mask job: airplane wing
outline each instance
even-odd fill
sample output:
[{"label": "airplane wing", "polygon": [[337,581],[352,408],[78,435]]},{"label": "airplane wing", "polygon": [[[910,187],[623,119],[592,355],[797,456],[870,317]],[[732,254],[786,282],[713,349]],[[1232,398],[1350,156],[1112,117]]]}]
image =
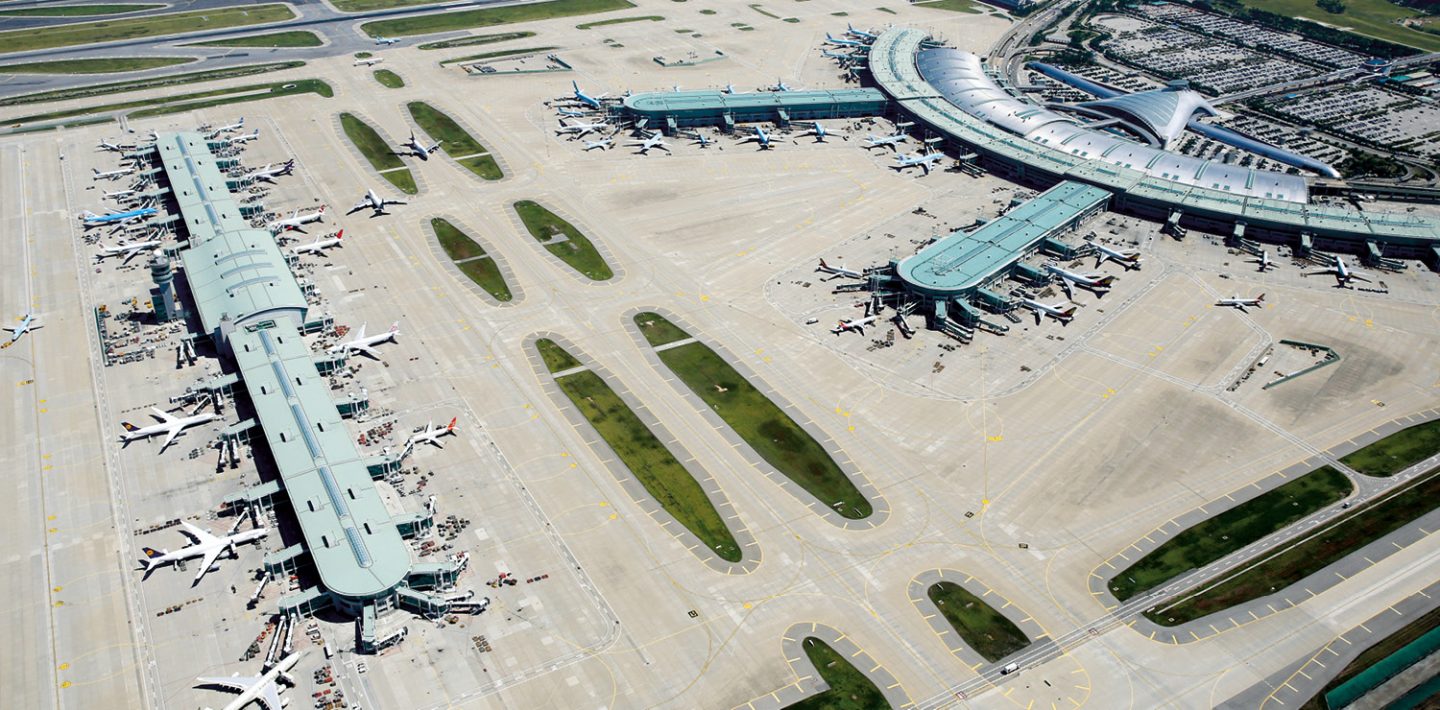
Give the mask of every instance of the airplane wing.
[{"label": "airplane wing", "polygon": [[122,261],[122,265],[126,264],[136,256],[141,253],[148,250],[142,249],[134,249],[129,252]]},{"label": "airplane wing", "polygon": [[404,200],[394,199],[395,200],[389,199],[383,201],[387,204],[396,205],[404,205],[409,203]]},{"label": "airplane wing", "polygon": [[348,346],[353,350],[362,352],[378,360],[382,359],[377,351],[372,346],[353,343]]},{"label": "airplane wing", "polygon": [[282,710],[282,702],[279,696],[279,689],[277,683],[269,682],[256,699],[264,706],[266,710]]},{"label": "airplane wing", "polygon": [[169,430],[169,431],[161,447],[161,451],[167,448],[173,441],[181,433],[183,429],[177,426]]},{"label": "airplane wing", "polygon": [[227,549],[225,546],[217,546],[206,553],[203,558],[201,566],[192,582],[192,586],[198,584],[201,580],[209,571],[218,559],[221,553]]},{"label": "airplane wing", "polygon": [[1358,272],[1351,271],[1350,274],[1350,278],[1356,280],[1362,281],[1368,283],[1373,283],[1371,280]]},{"label": "airplane wing", "polygon": [[171,423],[177,419],[169,413],[152,406],[153,417],[154,416],[162,422],[167,423]]},{"label": "airplane wing", "polygon": [[217,537],[205,530],[185,521],[181,521],[181,525],[184,529],[182,532],[193,539],[197,543],[202,543],[218,541]]},{"label": "airplane wing", "polygon": [[364,199],[359,202],[348,211],[347,214],[350,214],[361,210],[371,205],[368,199]]},{"label": "airplane wing", "polygon": [[236,676],[226,677],[197,677],[197,684],[219,687],[232,692],[242,693],[263,681],[262,677],[256,676]]},{"label": "airplane wing", "polygon": [[1074,297],[1071,285],[1068,279],[1061,277],[1060,280],[1060,284],[1067,295],[1067,297],[1073,299]]}]

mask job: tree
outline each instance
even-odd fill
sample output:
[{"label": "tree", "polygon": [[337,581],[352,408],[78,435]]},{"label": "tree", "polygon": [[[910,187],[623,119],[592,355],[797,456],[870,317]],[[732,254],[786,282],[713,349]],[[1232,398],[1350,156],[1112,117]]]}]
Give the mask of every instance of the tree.
[{"label": "tree", "polygon": [[1316,0],[1317,7],[1331,14],[1343,14],[1346,10],[1346,6],[1342,0]]}]

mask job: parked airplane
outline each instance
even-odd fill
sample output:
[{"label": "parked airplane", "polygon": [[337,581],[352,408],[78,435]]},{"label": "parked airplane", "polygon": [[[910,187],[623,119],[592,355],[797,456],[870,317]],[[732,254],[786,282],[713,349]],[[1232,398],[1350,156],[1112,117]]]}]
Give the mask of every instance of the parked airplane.
[{"label": "parked airplane", "polygon": [[1248,261],[1258,264],[1257,271],[1264,272],[1272,268],[1278,268],[1278,264],[1274,263],[1269,256],[1268,250],[1262,250],[1261,254],[1257,257]]},{"label": "parked airplane", "polygon": [[896,156],[896,164],[891,166],[899,172],[911,167],[919,167],[923,169],[924,173],[928,175],[931,169],[931,164],[944,158],[946,156],[941,152],[932,152],[926,153],[900,154]]},{"label": "parked airplane", "polygon": [[237,144],[243,144],[259,138],[259,130],[257,127],[252,133],[232,136],[214,141],[216,143],[223,146],[227,146]]},{"label": "parked airplane", "polygon": [[1126,248],[1122,249],[1116,249],[1097,242],[1091,241],[1097,250],[1096,259],[1096,269],[1107,260],[1112,260],[1118,263],[1127,270],[1139,269],[1142,261],[1138,250]]},{"label": "parked airplane", "polygon": [[103,226],[118,226],[142,220],[158,213],[158,209],[151,207],[146,207],[120,212],[110,212],[101,216],[87,210],[80,217],[84,228],[88,229]]},{"label": "parked airplane", "polygon": [[98,142],[97,148],[107,151],[116,152],[124,152],[133,150],[137,147],[135,144],[111,143],[103,139]]},{"label": "parked airplane", "polygon": [[293,158],[277,166],[268,163],[263,167],[245,173],[240,177],[241,181],[252,180],[263,180],[269,182],[274,182],[275,177],[291,175],[295,166],[295,161]]},{"label": "parked airplane", "polygon": [[280,699],[280,686],[277,680],[282,680],[293,687],[296,682],[286,673],[295,666],[305,651],[301,651],[283,658],[273,667],[259,676],[202,677],[196,679],[202,685],[213,686],[240,694],[222,710],[240,710],[253,702],[259,702],[263,710],[280,710],[287,701]]},{"label": "parked airplane", "polygon": [[1313,274],[1321,274],[1328,273],[1334,275],[1338,286],[1343,287],[1348,286],[1350,280],[1356,280],[1371,283],[1372,281],[1363,273],[1350,269],[1342,257],[1338,255],[1332,255],[1333,262],[1331,266]]},{"label": "parked airplane", "polygon": [[366,324],[363,324],[351,339],[331,346],[327,351],[333,353],[342,353],[347,355],[353,352],[362,352],[377,359],[381,359],[373,346],[386,342],[397,342],[399,332],[399,321],[393,323],[389,330],[380,334],[368,336],[366,334]]},{"label": "parked airplane", "polygon": [[783,79],[777,79],[777,84],[765,87],[765,91],[776,92],[786,92],[795,91],[796,89],[786,84]]},{"label": "parked airplane", "polygon": [[601,108],[601,104],[600,99],[604,98],[609,94],[601,94],[597,96],[591,96],[582,91],[578,86],[578,82],[572,80],[573,95],[570,99],[593,109],[597,109]]},{"label": "parked airplane", "polygon": [[265,226],[273,235],[290,230],[304,232],[302,226],[314,222],[323,222],[325,209],[323,204],[318,210],[301,215],[298,210],[292,211],[291,217],[272,221]]},{"label": "parked airplane", "polygon": [[212,569],[222,553],[228,553],[233,558],[239,559],[235,548],[239,545],[258,541],[268,535],[268,528],[259,528],[230,534],[222,537],[214,535],[203,529],[181,520],[182,533],[193,540],[191,544],[173,552],[145,547],[141,548],[145,556],[141,561],[144,572],[142,579],[146,579],[158,567],[198,557],[202,558],[201,567],[192,581],[192,587],[198,584],[205,575]]},{"label": "parked airplane", "polygon": [[594,149],[608,150],[613,145],[613,139],[609,138],[593,141],[585,141],[585,145],[584,150],[587,151]]},{"label": "parked airplane", "polygon": [[372,66],[384,61],[384,57],[370,57],[372,58],[359,59],[354,62],[354,66]]},{"label": "parked airplane", "polygon": [[92,180],[112,180],[135,173],[135,168],[130,168],[121,168],[113,171],[101,172],[92,168],[93,176]]},{"label": "parked airplane", "polygon": [[1102,296],[1109,289],[1115,278],[1114,276],[1098,274],[1078,274],[1051,264],[1046,264],[1045,267],[1048,272],[1057,276],[1061,279],[1061,285],[1069,298],[1074,298],[1071,283],[1091,289],[1097,296]]},{"label": "parked airplane", "polygon": [[843,134],[842,132],[829,130],[822,124],[817,121],[810,124],[812,127],[800,135],[814,135],[816,143],[823,143],[829,135]]},{"label": "parked airplane", "polygon": [[753,141],[757,143],[760,150],[766,150],[772,148],[771,138],[763,129],[763,127],[756,125],[754,133],[740,140],[737,144],[741,144]]},{"label": "parked airplane", "polygon": [[826,35],[826,42],[833,45],[851,47],[863,47],[867,46],[865,43],[855,40],[850,39],[836,38],[832,36],[827,32]]},{"label": "parked airplane", "polygon": [[238,119],[236,123],[222,126],[214,128],[207,133],[206,138],[211,139],[215,138],[222,133],[230,132],[242,129],[244,124],[243,116]]},{"label": "parked airplane", "polygon": [[872,41],[876,39],[877,35],[865,31],[857,30],[849,23],[847,21],[847,29],[846,34],[861,40]]},{"label": "parked airplane", "polygon": [[830,266],[822,257],[816,270],[825,273],[841,277],[861,279],[865,276],[861,271],[849,269],[843,266]]},{"label": "parked airplane", "polygon": [[656,133],[641,140],[629,142],[627,145],[638,146],[638,153],[644,155],[648,155],[649,150],[657,148],[668,153],[671,152],[667,144],[664,143],[662,134]]},{"label": "parked airplane", "polygon": [[732,83],[727,83],[721,91],[722,94],[726,94],[728,95],[737,93]]},{"label": "parked airplane", "polygon": [[216,413],[204,412],[184,417],[177,417],[157,408],[152,407],[152,415],[160,422],[143,428],[126,421],[120,424],[125,431],[120,436],[121,443],[127,445],[133,441],[165,433],[166,437],[157,453],[162,453],[185,429],[217,419]]},{"label": "parked airplane", "polygon": [[608,123],[605,118],[595,122],[580,122],[572,124],[567,124],[561,120],[556,131],[556,135],[571,135],[575,138],[579,138],[593,132],[597,132],[603,130],[608,127]]},{"label": "parked airplane", "polygon": [[455,429],[458,418],[453,418],[446,427],[433,427],[433,422],[429,422],[423,430],[413,433],[405,444],[407,450],[423,443],[427,443],[443,449],[443,444],[438,440],[442,437],[455,434]]},{"label": "parked airplane", "polygon": [[866,142],[864,146],[867,150],[878,147],[889,147],[895,151],[897,144],[907,141],[908,137],[904,132],[881,137],[871,134],[867,134]]},{"label": "parked airplane", "polygon": [[835,327],[831,329],[832,333],[839,335],[852,330],[862,335],[864,334],[864,327],[873,323],[879,319],[879,315],[873,315],[862,318],[846,320],[842,319]]},{"label": "parked airplane", "polygon": [[158,249],[162,243],[157,240],[138,242],[116,246],[109,246],[102,242],[98,243],[101,250],[97,256],[97,261],[116,256],[123,256],[122,264],[127,263],[140,253]]},{"label": "parked airplane", "polygon": [[1215,304],[1217,306],[1234,307],[1245,313],[1248,307],[1254,307],[1258,308],[1263,307],[1263,303],[1265,294],[1261,293],[1257,298],[1243,298],[1238,296],[1234,296],[1218,300]]},{"label": "parked airplane", "polygon": [[1040,324],[1043,317],[1048,316],[1057,320],[1063,325],[1067,325],[1072,319],[1078,307],[1073,305],[1065,309],[1067,303],[1063,302],[1049,305],[1027,298],[1023,298],[1019,300],[1021,305],[1033,311],[1036,317],[1036,325]]},{"label": "parked airplane", "polygon": [[591,114],[589,112],[561,107],[557,108],[558,115],[571,118],[582,118]]},{"label": "parked airplane", "polygon": [[822,50],[822,56],[840,61],[843,63],[855,62],[863,58],[857,54],[850,54],[826,50]]},{"label": "parked airplane", "polygon": [[26,334],[44,327],[44,325],[36,323],[34,314],[28,311],[25,316],[21,318],[19,324],[13,327],[7,326],[3,329],[11,333],[9,340],[6,344],[6,347],[16,342]]},{"label": "parked airplane", "polygon": [[369,189],[366,194],[347,214],[351,214],[366,208],[373,210],[372,217],[388,214],[384,208],[389,205],[403,205],[408,203],[406,201],[397,199],[383,198],[376,194],[373,189]]},{"label": "parked airplane", "polygon": [[697,145],[702,149],[706,148],[715,141],[709,138],[702,132],[696,131],[691,139],[692,143]]},{"label": "parked airplane", "polygon": [[397,44],[400,40],[396,38],[387,38],[383,36],[377,36],[375,39],[375,44],[382,46]]},{"label": "parked airplane", "polygon": [[343,247],[343,228],[332,238],[323,239],[318,237],[311,243],[294,247],[291,252],[297,255],[305,253],[310,253],[321,254],[327,249],[333,247]]},{"label": "parked airplane", "polygon": [[103,197],[106,199],[111,199],[119,201],[122,201],[135,195],[140,191],[137,189],[127,189],[118,191],[104,193]]},{"label": "parked airplane", "polygon": [[405,154],[415,155],[423,160],[428,160],[429,155],[435,152],[440,148],[443,141],[438,141],[435,144],[428,146],[418,139],[412,131],[409,140],[401,145],[408,150]]}]

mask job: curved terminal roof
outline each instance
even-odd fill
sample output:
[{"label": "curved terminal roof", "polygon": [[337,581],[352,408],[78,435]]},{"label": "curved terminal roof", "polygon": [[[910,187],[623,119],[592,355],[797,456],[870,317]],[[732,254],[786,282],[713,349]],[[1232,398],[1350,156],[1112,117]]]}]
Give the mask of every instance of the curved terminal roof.
[{"label": "curved terminal roof", "polygon": [[1168,146],[1185,132],[1188,123],[1198,113],[1209,116],[1218,115],[1218,111],[1203,98],[1199,93],[1177,84],[1161,89],[1121,95],[1078,104],[1078,106],[1133,120],[1146,129]]},{"label": "curved terminal roof", "polygon": [[[1109,132],[1088,128],[1067,116],[1016,97],[1000,86],[986,71],[979,55],[951,48],[933,48],[919,51],[914,60],[921,77],[946,100],[966,113],[1026,139],[1078,157],[1139,171],[1150,177],[1246,196],[1301,202],[1308,201],[1308,190],[1303,177],[1246,168],[1178,154],[1129,141]],[[1194,91],[1163,90],[1090,102],[1111,110],[1131,115],[1164,139],[1182,131],[1190,115],[1183,113],[1186,107],[1209,107]]]}]

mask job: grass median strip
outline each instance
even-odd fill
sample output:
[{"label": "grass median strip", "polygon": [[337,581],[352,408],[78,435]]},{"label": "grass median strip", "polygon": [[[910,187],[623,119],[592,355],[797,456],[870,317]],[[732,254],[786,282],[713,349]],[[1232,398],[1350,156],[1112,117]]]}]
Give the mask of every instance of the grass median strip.
[{"label": "grass median strip", "polygon": [[415,195],[418,191],[413,176],[404,162],[372,127],[354,115],[343,112],[340,116],[342,128],[347,136],[376,171],[385,179],[406,194]]},{"label": "grass median strip", "polygon": [[1323,466],[1188,528],[1172,537],[1114,577],[1110,583],[1112,593],[1122,602],[1156,587],[1190,570],[1201,568],[1344,498],[1354,489],[1347,475],[1329,466]]},{"label": "grass median strip", "polygon": [[[713,350],[699,341],[659,351],[659,358],[758,454],[777,470],[817,499],[847,519],[863,519],[873,513],[871,504],[816,440]],[[676,330],[686,338],[690,335],[656,313],[644,312],[635,316],[634,321],[653,346],[676,342]]]},{"label": "grass median strip", "polygon": [[634,4],[626,0],[550,0],[528,4],[441,13],[370,22],[361,26],[362,31],[372,37],[385,36],[389,37],[406,36],[542,20],[633,8]]},{"label": "grass median strip", "polygon": [[420,44],[416,47],[421,50],[434,50],[483,45],[507,41],[535,36],[536,32],[528,31],[523,31],[472,36]]},{"label": "grass median strip", "polygon": [[981,599],[957,584],[942,581],[930,586],[926,594],[958,634],[968,645],[988,661],[993,663],[1028,646],[1032,642],[1014,623]]},{"label": "grass median strip", "polygon": [[1362,474],[1379,477],[1391,476],[1440,452],[1440,419],[1409,427],[1381,439],[1341,458],[1340,462]]},{"label": "grass median strip", "polygon": [[246,65],[224,69],[183,73],[164,76],[26,94],[0,99],[0,106],[22,105],[130,92],[155,88],[221,80],[277,71],[304,66],[304,61],[291,61],[271,63]]},{"label": "grass median strip", "polygon": [[653,15],[648,16],[640,16],[602,20],[584,23],[576,25],[576,29],[585,30],[591,29],[597,27],[620,24],[645,21],[659,22],[664,20],[663,16]]},{"label": "grass median strip", "polygon": [[1374,500],[1331,522],[1301,541],[1269,554],[1227,576],[1217,584],[1201,588],[1167,605],[1145,612],[1146,617],[1159,624],[1170,626],[1200,618],[1267,595],[1300,581],[1357,550],[1435,509],[1440,503],[1440,469],[1435,469],[1417,481],[1386,497]]},{"label": "grass median strip", "polygon": [[613,272],[590,240],[572,225],[534,201],[524,200],[513,203],[513,207],[531,235],[541,243],[546,250],[583,275],[593,280],[601,281],[613,278]]},{"label": "grass median strip", "polygon": [[373,70],[373,75],[377,82],[386,88],[395,89],[404,87],[405,83],[403,79],[397,74],[392,71],[385,69]]},{"label": "grass median strip", "polygon": [[198,60],[192,57],[108,57],[104,58],[43,61],[0,65],[0,74],[97,74],[139,71],[174,66],[193,62]]},{"label": "grass median strip", "polygon": [[280,32],[252,35],[235,38],[217,40],[181,45],[188,47],[229,47],[262,48],[299,48],[316,47],[324,45],[321,39],[315,32],[306,31],[286,31]]},{"label": "grass median strip", "polygon": [[[696,479],[670,452],[624,401],[594,372],[586,370],[556,377],[555,382],[646,490],[664,509],[719,557],[729,562],[739,562],[742,556],[739,545]],[[542,339],[535,344],[552,373],[570,369],[577,360],[552,340]]]},{"label": "grass median strip", "polygon": [[859,671],[844,657],[818,638],[806,637],[802,642],[807,658],[830,689],[788,706],[784,710],[870,710],[890,707],[882,693],[869,678]]},{"label": "grass median strip", "polygon": [[494,258],[480,258],[488,256],[485,250],[467,234],[446,220],[439,218],[432,218],[431,225],[442,248],[448,256],[465,275],[499,301],[505,302],[511,300],[513,296],[497,263]]},{"label": "grass median strip", "polygon": [[184,94],[161,98],[155,98],[99,105],[33,115],[7,120],[10,125],[55,120],[106,112],[136,110],[129,113],[131,117],[139,118],[236,103],[240,103],[305,93],[314,93],[327,98],[333,96],[332,87],[316,78],[291,82],[251,85]]},{"label": "grass median strip", "polygon": [[424,132],[433,140],[438,141],[446,154],[455,159],[463,167],[485,180],[500,180],[504,175],[497,161],[489,155],[480,155],[489,151],[448,115],[424,102],[411,102],[406,106],[412,117]]},{"label": "grass median strip", "polygon": [[249,25],[273,23],[294,19],[295,13],[284,4],[266,4],[152,15],[134,18],[65,24],[46,27],[0,32],[0,53],[17,52],[162,36]]},{"label": "grass median strip", "polygon": [[90,4],[84,5],[41,6],[6,10],[0,10],[0,17],[77,17],[110,15],[149,10],[166,7],[162,4]]}]

